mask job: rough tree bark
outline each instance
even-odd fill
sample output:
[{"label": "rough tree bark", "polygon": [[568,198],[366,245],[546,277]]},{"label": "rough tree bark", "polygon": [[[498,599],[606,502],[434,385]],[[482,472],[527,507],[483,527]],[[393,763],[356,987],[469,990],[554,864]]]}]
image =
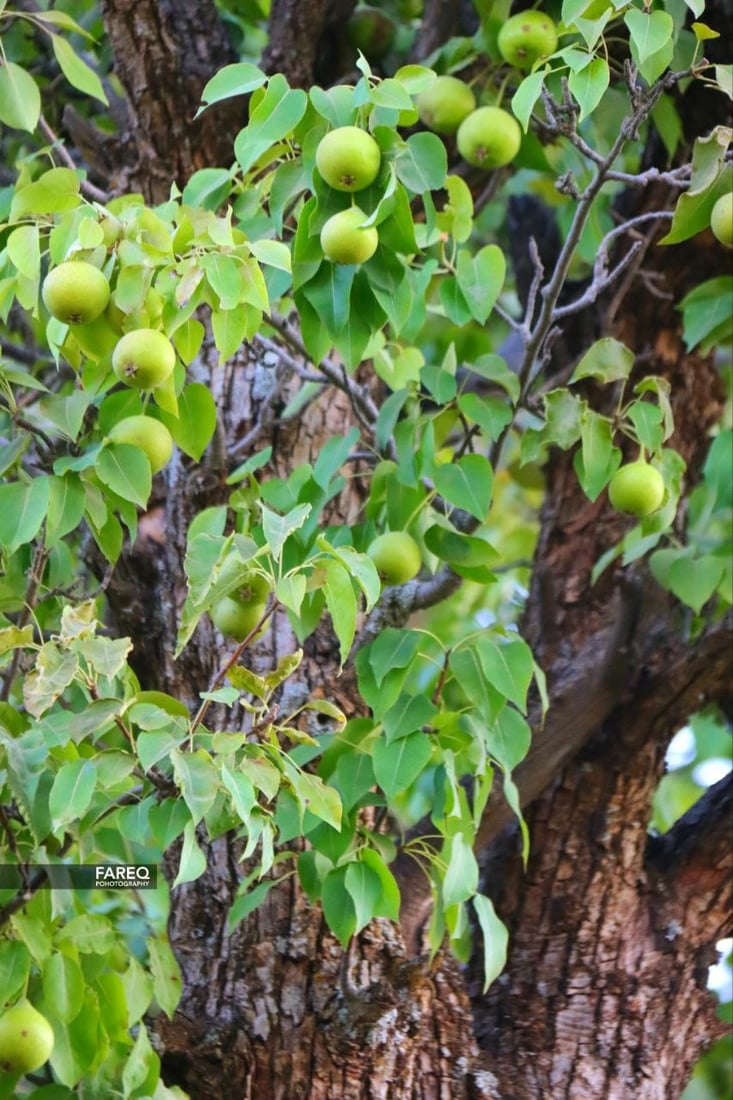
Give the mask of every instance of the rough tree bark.
[{"label": "rough tree bark", "polygon": [[[567,455],[553,455],[547,471],[548,490],[525,632],[549,678],[552,709],[517,777],[533,841],[529,866],[522,870],[511,825],[498,802],[484,824],[484,877],[511,932],[510,964],[487,998],[480,994],[477,966],[464,973],[446,957],[429,967],[417,950],[427,891],[406,863],[397,865],[407,897],[404,929],[375,921],[345,955],[291,877],[229,936],[226,915],[243,873],[233,837],[204,842],[210,862],[205,876],[172,892],[169,933],[184,974],[184,994],[175,1019],[158,1023],[165,1081],[183,1085],[195,1100],[217,1096],[305,1100],[530,1100],[534,1098],[670,1100],[678,1096],[694,1060],[716,1032],[704,979],[713,943],[723,930],[729,864],[721,836],[730,789],[711,791],[704,814],[695,810],[660,843],[647,840],[649,809],[669,738],[692,713],[724,693],[729,623],[712,623],[698,639],[687,638],[684,618],[642,565],[629,577],[612,567],[592,589],[589,569],[623,530],[618,516],[582,496]],[[220,433],[200,469],[181,459],[170,467],[138,540],[119,564],[107,592],[119,626],[134,639],[142,685],[169,691],[191,704],[208,685],[219,660],[211,629],[202,624],[177,663],[172,656],[177,612],[183,602],[185,531],[193,514],[224,499],[228,458],[273,443],[272,475],[314,457],[329,435],[348,431],[354,413],[343,394],[331,389],[296,421],[275,421],[294,381],[286,362],[255,342],[224,369],[203,355],[197,378],[211,386],[222,414]],[[127,3],[102,0],[105,22],[129,105],[134,164],[117,166],[116,185],[135,186],[153,200],[167,197],[169,183],[207,164],[229,163],[238,109],[190,123],[203,82],[230,57],[212,4]],[[645,369],[671,378],[679,429],[675,443],[696,478],[721,398],[712,364],[683,353],[677,316],[640,294],[638,283],[617,310],[614,332],[638,352],[650,352]],[[327,0],[273,0],[271,41],[263,65],[306,87],[323,68],[334,27],[354,5]],[[335,640],[326,626],[308,641],[300,682],[289,690],[321,691],[354,715],[360,707],[349,668],[339,679]],[[661,279],[683,279],[709,258],[703,238],[682,249],[652,252]],[[263,667],[293,645],[283,616],[251,659]],[[333,504],[333,520],[348,522],[359,510],[358,475]],[[432,6],[448,30],[455,24],[453,4]],[[209,711],[212,727],[223,728],[225,715]]]}]

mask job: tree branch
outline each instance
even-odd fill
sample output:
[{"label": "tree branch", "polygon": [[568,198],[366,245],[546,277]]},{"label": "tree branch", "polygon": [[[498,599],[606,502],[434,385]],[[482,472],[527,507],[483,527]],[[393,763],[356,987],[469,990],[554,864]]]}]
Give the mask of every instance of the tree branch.
[{"label": "tree branch", "polygon": [[731,843],[731,830],[733,826],[733,772],[708,790],[666,834],[650,838],[645,857],[650,875],[654,879],[660,923],[684,929],[685,937],[700,945],[715,941],[730,932],[730,916],[733,899],[733,847]]}]

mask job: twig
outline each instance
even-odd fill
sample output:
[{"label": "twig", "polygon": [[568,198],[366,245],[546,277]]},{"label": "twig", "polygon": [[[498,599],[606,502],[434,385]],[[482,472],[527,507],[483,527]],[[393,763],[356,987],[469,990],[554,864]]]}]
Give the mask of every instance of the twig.
[{"label": "twig", "polygon": [[[237,661],[246,648],[279,606],[279,602],[275,598],[267,608],[257,623],[234,651],[231,656],[214,676],[211,681],[208,690],[209,694],[216,690],[223,682],[228,672]],[[211,704],[212,700],[208,698],[203,700],[199,709],[192,721],[189,732],[189,743],[192,747],[194,733],[201,724]]]},{"label": "twig", "polygon": [[[59,157],[65,165],[74,171],[78,171],[78,167],[63,143],[50,126],[42,113],[39,118],[39,127],[43,133],[51,142]],[[103,204],[109,201],[110,195],[87,180],[81,179],[80,184],[81,191],[89,198]]]}]

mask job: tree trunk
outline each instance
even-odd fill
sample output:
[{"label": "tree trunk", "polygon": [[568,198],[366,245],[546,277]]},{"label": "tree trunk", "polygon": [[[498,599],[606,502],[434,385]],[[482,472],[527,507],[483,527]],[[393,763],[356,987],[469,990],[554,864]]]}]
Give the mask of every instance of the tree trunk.
[{"label": "tree trunk", "polygon": [[[477,959],[466,972],[440,954],[431,965],[418,950],[429,894],[421,875],[397,862],[405,897],[405,927],[375,920],[344,954],[291,874],[230,934],[227,913],[245,873],[240,842],[228,834],[202,843],[208,867],[201,879],[172,890],[169,934],[184,975],[184,992],[174,1020],[157,1019],[164,1080],[187,1089],[194,1100],[218,1096],[305,1100],[590,1100],[674,1100],[716,1028],[704,980],[713,942],[723,931],[728,863],[721,826],[729,794],[710,792],[702,834],[688,817],[663,842],[649,843],[646,827],[668,740],[689,715],[719,697],[725,682],[726,624],[713,623],[695,640],[686,636],[684,616],[640,565],[630,579],[616,566],[590,587],[590,568],[622,533],[624,520],[583,496],[567,455],[553,455],[547,472],[548,489],[525,633],[548,676],[552,706],[545,730],[536,721],[534,748],[516,774],[532,839],[528,869],[522,869],[513,828],[498,799],[482,833],[486,887],[511,931],[509,965],[485,997]],[[273,477],[315,458],[328,437],[345,434],[356,418],[346,395],[330,387],[297,418],[281,423],[277,417],[298,383],[287,361],[256,341],[221,369],[210,345],[195,369],[217,398],[220,432],[200,467],[180,458],[166,470],[137,542],[116,569],[107,594],[121,630],[134,638],[140,681],[195,705],[222,661],[211,626],[203,622],[179,659],[172,659],[178,612],[184,599],[185,534],[192,515],[225,499],[228,466],[271,443]],[[191,124],[203,82],[229,58],[211,2],[190,5],[174,16],[168,3],[101,2],[120,78],[129,96],[135,162],[124,170],[127,181],[155,200],[199,166],[230,162],[237,106]],[[660,324],[658,301],[628,293],[616,315],[616,333],[638,352],[651,352],[645,370],[669,376],[677,405],[678,447],[695,479],[722,399],[711,363],[685,354],[671,309]],[[309,84],[336,5],[275,0],[265,69],[283,69],[295,85]],[[337,643],[327,623],[312,636],[292,691],[318,692],[338,702],[349,716],[361,712],[352,668],[340,674]],[[258,671],[297,647],[282,613],[247,657]],[[664,254],[666,276],[707,262],[704,241]],[[353,521],[361,504],[359,476],[353,476],[331,508],[333,522]],[[232,728],[232,715],[212,708],[206,720],[211,729]]]}]

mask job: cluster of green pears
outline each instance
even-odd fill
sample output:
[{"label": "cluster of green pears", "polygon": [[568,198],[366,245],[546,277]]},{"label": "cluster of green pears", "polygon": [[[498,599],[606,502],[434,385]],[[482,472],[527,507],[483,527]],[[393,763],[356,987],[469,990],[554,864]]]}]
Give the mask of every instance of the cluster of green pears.
[{"label": "cluster of green pears", "polygon": [[[42,296],[49,313],[58,320],[75,328],[92,324],[107,310],[112,292],[107,278],[99,268],[85,260],[69,260],[54,267],[45,278],[42,288]],[[164,333],[154,328],[138,328],[121,335],[112,352],[112,367],[117,378],[129,386],[142,391],[153,390],[167,380],[174,370],[176,359],[175,348]],[[173,440],[166,426],[152,416],[137,415],[124,418],[115,424],[107,437],[110,442],[136,445],[147,455],[153,474],[169,463],[173,450]]]},{"label": "cluster of green pears", "polygon": [[[502,108],[495,106],[478,106],[473,89],[465,82],[455,76],[441,75],[417,100],[417,109],[423,123],[437,133],[455,136],[458,152],[465,161],[474,166],[486,169],[493,169],[507,165],[517,156],[521,143],[521,129],[515,118]],[[529,71],[536,62],[552,54],[558,43],[557,29],[551,18],[541,11],[529,10],[515,14],[504,23],[498,36],[497,45],[502,58],[513,67],[521,71]]]},{"label": "cluster of green pears", "polygon": [[[430,88],[417,97],[416,105],[419,117],[426,126],[442,135],[455,135],[459,154],[471,165],[489,170],[508,164],[517,156],[523,138],[518,122],[510,113],[497,106],[478,106],[473,89],[463,80],[451,75],[440,75]],[[316,167],[321,178],[335,190],[352,194],[365,190],[377,178],[381,163],[381,149],[371,134],[357,126],[347,125],[333,129],[323,137],[316,150]],[[519,70],[527,71],[539,60],[552,54],[557,46],[557,30],[552,20],[544,12],[531,10],[518,13],[504,23],[498,38],[498,46],[504,60]],[[329,218],[321,229],[320,242],[325,257],[336,264],[362,264],[373,256],[379,245],[379,232],[361,207],[354,204]],[[383,15],[378,10],[365,7],[357,10],[350,26],[352,40],[361,47],[378,29],[386,51],[392,44],[385,27]]]}]

